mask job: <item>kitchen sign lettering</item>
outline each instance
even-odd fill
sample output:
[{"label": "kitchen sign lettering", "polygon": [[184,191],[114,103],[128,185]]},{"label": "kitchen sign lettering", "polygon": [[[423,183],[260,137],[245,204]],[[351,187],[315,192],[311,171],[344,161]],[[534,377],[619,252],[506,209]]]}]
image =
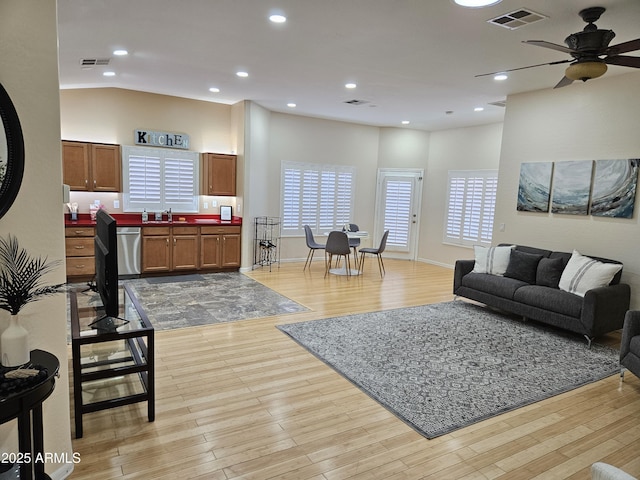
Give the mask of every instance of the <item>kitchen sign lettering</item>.
[{"label": "kitchen sign lettering", "polygon": [[187,149],[189,148],[189,136],[185,134],[162,132],[157,132],[146,130],[135,130],[135,144],[160,147]]}]

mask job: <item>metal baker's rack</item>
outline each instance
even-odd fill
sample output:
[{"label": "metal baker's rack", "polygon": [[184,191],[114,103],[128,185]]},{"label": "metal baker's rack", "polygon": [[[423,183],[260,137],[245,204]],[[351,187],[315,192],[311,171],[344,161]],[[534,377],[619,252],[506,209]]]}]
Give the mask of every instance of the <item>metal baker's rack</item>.
[{"label": "metal baker's rack", "polygon": [[254,263],[253,267],[269,265],[269,271],[271,271],[271,266],[275,263],[280,264],[280,251],[279,247],[281,231],[281,224],[280,217],[273,217],[262,216],[254,218]]}]

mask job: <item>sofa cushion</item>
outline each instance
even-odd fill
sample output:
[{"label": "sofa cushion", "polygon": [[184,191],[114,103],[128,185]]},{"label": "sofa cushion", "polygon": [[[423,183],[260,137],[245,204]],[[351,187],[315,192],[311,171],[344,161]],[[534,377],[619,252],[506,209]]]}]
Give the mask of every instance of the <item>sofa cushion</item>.
[{"label": "sofa cushion", "polygon": [[527,285],[517,289],[513,299],[521,303],[573,317],[580,318],[583,301],[583,297],[557,289],[536,285]]},{"label": "sofa cushion", "polygon": [[508,299],[513,299],[515,291],[528,283],[522,281],[501,276],[483,273],[477,273],[471,272],[463,277],[462,282],[463,286]]},{"label": "sofa cushion", "polygon": [[562,258],[542,258],[538,264],[536,275],[536,284],[538,285],[545,286],[557,289],[564,267],[564,263]]},{"label": "sofa cushion", "polygon": [[609,285],[613,278],[622,268],[621,264],[604,263],[590,257],[584,256],[574,250],[560,278],[559,289],[582,296],[589,290],[595,288]]},{"label": "sofa cushion", "polygon": [[507,277],[517,279],[532,284],[536,284],[536,276],[538,264],[544,256],[541,255],[528,253],[516,250],[512,250],[510,256],[510,260],[504,276]]},{"label": "sofa cushion", "polygon": [[511,251],[516,246],[504,246],[492,247],[474,246],[474,253],[475,263],[473,272],[478,273],[486,273],[496,275],[504,275],[505,272],[509,263]]}]

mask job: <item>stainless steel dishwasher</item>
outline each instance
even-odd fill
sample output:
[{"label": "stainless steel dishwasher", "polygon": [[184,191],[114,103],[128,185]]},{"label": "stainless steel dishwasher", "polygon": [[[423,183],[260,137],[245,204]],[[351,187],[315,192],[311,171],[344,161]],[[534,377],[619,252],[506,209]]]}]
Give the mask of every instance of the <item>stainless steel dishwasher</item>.
[{"label": "stainless steel dishwasher", "polygon": [[118,272],[119,276],[139,275],[141,270],[141,227],[117,227],[117,232]]}]

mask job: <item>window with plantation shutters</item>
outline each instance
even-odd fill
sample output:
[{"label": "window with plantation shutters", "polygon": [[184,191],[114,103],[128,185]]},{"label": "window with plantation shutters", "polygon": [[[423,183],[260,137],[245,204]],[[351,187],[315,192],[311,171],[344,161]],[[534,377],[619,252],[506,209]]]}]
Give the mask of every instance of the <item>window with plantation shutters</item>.
[{"label": "window with plantation shutters", "polygon": [[125,212],[142,212],[145,208],[148,212],[165,211],[170,208],[175,212],[194,213],[198,212],[199,156],[197,152],[180,151],[130,146],[123,146],[123,208]]},{"label": "window with plantation shutters", "polygon": [[479,244],[491,245],[495,209],[498,175],[497,170],[481,170],[477,171],[449,171],[448,178],[447,201],[443,242],[448,243],[471,246]]},{"label": "window with plantation shutters", "polygon": [[309,225],[316,234],[336,229],[341,229],[344,224],[351,222],[353,210],[353,193],[355,186],[355,167],[349,167],[315,164],[308,164],[297,162],[282,162],[282,188],[281,197],[282,221],[282,235],[298,236],[304,234],[304,225]]}]

